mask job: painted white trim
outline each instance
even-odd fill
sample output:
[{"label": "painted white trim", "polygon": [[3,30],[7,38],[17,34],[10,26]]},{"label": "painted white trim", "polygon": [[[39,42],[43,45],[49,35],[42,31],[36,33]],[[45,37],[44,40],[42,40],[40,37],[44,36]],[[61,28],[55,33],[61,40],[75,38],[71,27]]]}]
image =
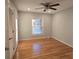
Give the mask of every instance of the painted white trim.
[{"label": "painted white trim", "polygon": [[57,37],[53,36],[51,37],[55,39],[58,41],[62,42],[64,44],[68,45],[68,46],[73,48],[73,46],[65,42],[58,39]]},{"label": "painted white trim", "polygon": [[19,41],[23,40],[27,40],[38,39],[43,39],[47,38],[48,39],[52,37],[50,36],[44,36],[42,37],[32,37],[25,39],[19,39]]}]

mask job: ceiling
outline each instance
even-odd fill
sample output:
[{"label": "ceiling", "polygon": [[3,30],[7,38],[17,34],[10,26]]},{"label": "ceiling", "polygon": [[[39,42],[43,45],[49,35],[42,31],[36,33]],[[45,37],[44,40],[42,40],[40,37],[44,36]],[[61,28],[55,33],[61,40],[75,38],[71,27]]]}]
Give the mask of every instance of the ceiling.
[{"label": "ceiling", "polygon": [[[29,12],[33,12],[46,13],[52,14],[60,11],[68,8],[73,7],[73,0],[14,0],[16,6],[19,11],[27,12],[28,10],[28,8],[30,8]],[[50,11],[52,12],[43,12],[43,10],[41,9],[38,10],[34,8],[36,8],[43,7],[39,4],[44,2],[51,2],[52,4],[59,3],[61,5],[59,6],[54,7],[58,9],[56,10],[48,10]]]}]

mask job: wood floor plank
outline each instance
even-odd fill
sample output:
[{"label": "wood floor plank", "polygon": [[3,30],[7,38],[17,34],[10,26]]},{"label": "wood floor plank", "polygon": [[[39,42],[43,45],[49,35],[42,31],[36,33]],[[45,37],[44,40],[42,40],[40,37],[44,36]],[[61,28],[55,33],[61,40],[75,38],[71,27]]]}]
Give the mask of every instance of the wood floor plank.
[{"label": "wood floor plank", "polygon": [[70,47],[52,38],[53,39],[42,39],[28,40],[23,40],[19,41],[18,47],[16,52],[13,58],[14,59],[73,59],[72,56],[73,49]]}]

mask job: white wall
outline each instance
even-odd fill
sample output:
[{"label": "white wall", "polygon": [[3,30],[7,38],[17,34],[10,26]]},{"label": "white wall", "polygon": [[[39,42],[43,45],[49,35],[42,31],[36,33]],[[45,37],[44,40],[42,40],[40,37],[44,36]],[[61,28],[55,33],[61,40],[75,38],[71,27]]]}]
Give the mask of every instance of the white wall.
[{"label": "white wall", "polygon": [[[51,15],[38,13],[26,12],[19,12],[19,39],[27,39],[32,37],[36,37],[41,36],[39,37],[44,36],[51,36],[51,33],[52,29],[51,31],[52,23],[51,22],[52,18],[51,20]],[[43,32],[41,35],[36,36],[32,35],[32,19],[34,19],[35,18],[40,18],[42,20]]]},{"label": "white wall", "polygon": [[[39,36],[52,36],[56,38],[56,39],[65,43],[69,45],[69,46],[73,46],[73,42],[72,44],[73,38],[73,8],[72,7],[67,9],[66,9],[62,11],[56,13],[52,15],[46,14],[37,13],[27,12],[19,12],[19,39],[27,39],[32,37],[33,36],[35,35],[32,35],[32,19],[37,18],[38,18],[42,19],[43,27],[43,34]],[[35,37],[37,37],[36,35]]]},{"label": "white wall", "polygon": [[67,44],[71,46],[73,46],[73,8],[71,8],[73,7],[69,8],[65,10],[59,12],[53,15],[52,20],[52,36],[56,38],[58,40]]}]

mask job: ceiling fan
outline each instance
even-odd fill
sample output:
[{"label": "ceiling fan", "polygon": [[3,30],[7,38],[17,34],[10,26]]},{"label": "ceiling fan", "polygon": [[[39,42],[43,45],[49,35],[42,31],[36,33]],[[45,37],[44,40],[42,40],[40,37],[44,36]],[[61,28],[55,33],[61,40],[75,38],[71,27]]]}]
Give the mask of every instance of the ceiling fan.
[{"label": "ceiling fan", "polygon": [[49,3],[51,2],[47,2],[45,3],[39,3],[44,7],[36,8],[37,9],[43,9],[44,13],[45,12],[49,9],[54,10],[58,10],[56,8],[52,8],[60,5],[59,3],[53,4]]}]

